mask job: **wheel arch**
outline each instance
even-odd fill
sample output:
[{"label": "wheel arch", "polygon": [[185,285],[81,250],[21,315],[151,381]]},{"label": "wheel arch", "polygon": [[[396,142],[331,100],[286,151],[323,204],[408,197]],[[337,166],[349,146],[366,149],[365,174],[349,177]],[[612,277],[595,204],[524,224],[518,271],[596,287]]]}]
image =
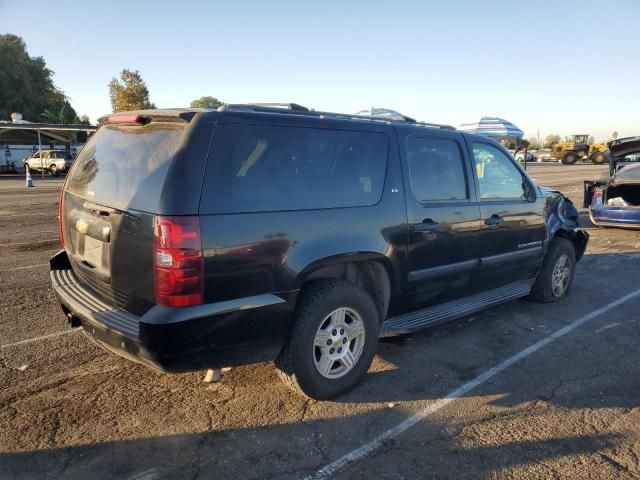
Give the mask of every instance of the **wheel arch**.
[{"label": "wheel arch", "polygon": [[354,252],[329,257],[317,260],[306,266],[296,279],[297,288],[301,289],[310,282],[323,279],[339,279],[348,281],[363,288],[370,294],[376,305],[381,322],[385,319],[393,292],[397,287],[397,283],[394,279],[394,269],[389,259],[384,255],[373,252]]},{"label": "wheel arch", "polygon": [[548,227],[548,244],[555,238],[565,238],[571,241],[574,246],[576,258],[576,263],[582,257],[585,251],[589,236],[586,232],[579,230],[575,227],[567,224],[565,219],[564,223],[557,214],[552,214],[549,220]]}]

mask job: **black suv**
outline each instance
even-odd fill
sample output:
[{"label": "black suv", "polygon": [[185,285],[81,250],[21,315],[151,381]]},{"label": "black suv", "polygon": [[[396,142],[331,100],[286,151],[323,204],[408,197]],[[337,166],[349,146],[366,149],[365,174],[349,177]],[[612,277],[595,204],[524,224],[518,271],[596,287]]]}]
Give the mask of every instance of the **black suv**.
[{"label": "black suv", "polygon": [[64,248],[50,260],[53,287],[72,326],[79,326],[102,347],[130,359],[171,373],[274,360],[286,383],[312,398],[331,398],[352,388],[363,378],[373,358],[381,334],[405,334],[523,296],[548,303],[565,297],[571,285],[576,262],[585,250],[589,235],[578,229],[578,211],[566,197],[537,186],[499,143],[445,126],[421,123],[405,117],[380,118],[311,111],[293,103],[284,108],[260,105],[228,105],[216,110],[185,109],[127,112],[101,118],[101,126],[80,152],[60,195],[60,232]]}]

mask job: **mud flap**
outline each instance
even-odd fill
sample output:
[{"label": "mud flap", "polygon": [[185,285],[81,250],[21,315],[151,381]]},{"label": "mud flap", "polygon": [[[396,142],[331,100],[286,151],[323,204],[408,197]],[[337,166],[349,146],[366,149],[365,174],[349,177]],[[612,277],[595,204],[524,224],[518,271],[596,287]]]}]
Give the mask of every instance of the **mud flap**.
[{"label": "mud flap", "polygon": [[578,230],[574,238],[573,239],[573,243],[575,248],[576,262],[580,260],[584,253],[589,239],[589,234],[582,230]]}]

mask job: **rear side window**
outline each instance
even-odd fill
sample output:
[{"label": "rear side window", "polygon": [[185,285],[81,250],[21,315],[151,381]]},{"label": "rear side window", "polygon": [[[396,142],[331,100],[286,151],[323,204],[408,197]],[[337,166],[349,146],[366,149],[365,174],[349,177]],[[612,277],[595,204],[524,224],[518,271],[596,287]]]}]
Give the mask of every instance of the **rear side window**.
[{"label": "rear side window", "polygon": [[161,193],[170,162],[176,151],[184,125],[175,123],[153,122],[145,126],[106,125],[100,128],[89,140],[74,163],[67,182],[67,190],[84,198],[100,204],[123,209],[133,209],[150,212],[157,211]]},{"label": "rear side window", "polygon": [[202,195],[201,213],[230,213],[366,206],[375,204],[380,200],[385,176],[388,145],[387,136],[382,133],[281,126],[270,126],[235,124],[224,124],[216,126],[213,153],[208,163],[205,184]]},{"label": "rear side window", "polygon": [[464,200],[468,198],[467,184],[464,165],[458,144],[452,140],[423,137],[408,137],[406,144],[406,152],[411,189],[414,196],[418,201],[441,201]]}]

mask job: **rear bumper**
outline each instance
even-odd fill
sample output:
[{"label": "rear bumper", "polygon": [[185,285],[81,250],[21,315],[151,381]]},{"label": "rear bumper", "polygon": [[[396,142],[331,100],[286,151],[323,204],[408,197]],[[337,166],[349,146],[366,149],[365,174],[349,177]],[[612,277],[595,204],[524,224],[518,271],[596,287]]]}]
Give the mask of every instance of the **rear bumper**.
[{"label": "rear bumper", "polygon": [[156,305],[140,317],[120,308],[110,306],[101,300],[74,275],[65,252],[61,251],[51,259],[51,279],[53,288],[71,324],[81,324],[84,332],[103,348],[126,358],[166,372],[182,372],[268,361],[275,358],[283,346],[292,312],[292,307],[284,298],[271,294],[259,295],[192,307],[174,308]]},{"label": "rear bumper", "polygon": [[640,208],[634,207],[629,208],[621,207],[613,207],[595,208],[591,207],[589,210],[591,220],[595,224],[601,226],[609,226],[629,228],[640,228]]}]

